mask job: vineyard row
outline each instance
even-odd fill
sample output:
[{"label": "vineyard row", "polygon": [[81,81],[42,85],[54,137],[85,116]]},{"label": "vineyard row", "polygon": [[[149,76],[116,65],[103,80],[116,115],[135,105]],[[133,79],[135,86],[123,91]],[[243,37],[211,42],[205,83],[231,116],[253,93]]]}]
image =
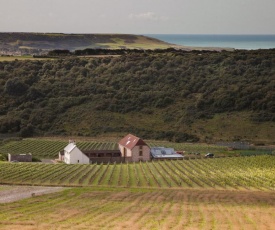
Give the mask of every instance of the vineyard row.
[{"label": "vineyard row", "polygon": [[107,186],[116,187],[120,186],[127,187],[172,187],[195,188],[241,189],[271,190],[275,189],[275,156],[252,156],[254,157],[230,158],[206,159],[198,160],[183,160],[161,161],[130,163],[99,164],[81,165],[51,164],[31,163],[2,163],[0,169],[0,183],[5,184],[51,185],[58,186]]}]

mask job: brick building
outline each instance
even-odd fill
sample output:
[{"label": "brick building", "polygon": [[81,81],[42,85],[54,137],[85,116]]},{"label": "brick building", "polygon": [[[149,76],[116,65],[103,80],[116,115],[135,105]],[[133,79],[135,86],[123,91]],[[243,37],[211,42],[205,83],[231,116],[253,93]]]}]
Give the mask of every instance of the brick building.
[{"label": "brick building", "polygon": [[151,159],[150,152],[150,147],[141,139],[131,134],[129,134],[119,141],[118,146],[119,144],[119,149],[121,153],[121,157],[125,160],[122,161],[127,162],[133,162],[144,161],[148,161]]}]

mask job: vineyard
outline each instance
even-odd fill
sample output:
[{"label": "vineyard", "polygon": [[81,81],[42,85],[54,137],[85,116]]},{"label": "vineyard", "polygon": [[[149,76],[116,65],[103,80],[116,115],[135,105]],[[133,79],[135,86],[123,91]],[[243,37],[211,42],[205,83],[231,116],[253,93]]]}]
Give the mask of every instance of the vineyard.
[{"label": "vineyard", "polygon": [[149,162],[110,164],[71,165],[61,164],[20,163],[1,163],[0,172],[0,184],[36,185],[73,186],[132,187],[152,187],[167,188],[171,187],[186,188],[207,188],[238,190],[275,190],[275,156],[253,156],[251,157],[238,157],[209,159],[191,160],[155,161]]},{"label": "vineyard", "polygon": [[[44,158],[55,158],[58,156],[58,152],[63,149],[68,143],[67,141],[57,140],[30,139],[25,139],[21,141],[12,141],[0,146],[0,153],[32,153],[33,156]],[[184,150],[188,153],[199,152],[205,153],[210,151],[214,153],[221,153],[226,151],[226,148],[224,147],[212,145],[200,144],[176,143],[167,142],[147,141],[147,144],[151,147],[158,146],[162,146],[175,148],[175,150]],[[83,150],[113,150],[118,149],[117,142],[111,142],[85,141],[76,142],[78,147]]]},{"label": "vineyard", "polygon": [[[275,156],[265,155],[238,157],[225,157],[206,159],[195,153],[214,152],[216,157],[219,154],[233,155],[231,151],[227,151],[224,147],[202,144],[188,144],[148,141],[149,146],[159,146],[172,147],[178,150],[184,150],[186,156],[194,155],[196,159],[180,160],[152,161],[148,162],[103,164],[99,163],[71,165],[60,163],[55,164],[35,163],[11,163],[0,161],[0,196],[3,189],[17,189],[16,193],[20,194],[22,185],[61,186],[68,187],[64,191],[56,193],[40,196],[36,194],[30,198],[15,202],[0,204],[0,229],[131,229],[255,229],[274,229],[275,195]],[[67,141],[57,140],[26,139],[21,141],[12,141],[0,146],[0,153],[26,153],[30,152],[35,156],[49,158],[56,158],[58,152],[67,145]],[[76,144],[82,149],[117,149],[117,142],[109,142],[83,141]]]},{"label": "vineyard", "polygon": [[[26,140],[18,141],[12,141],[0,146],[0,152],[5,153],[32,153],[33,156],[45,158],[56,158],[58,155],[59,151],[61,151],[68,143],[67,141],[53,140],[28,139],[24,139]],[[118,148],[116,143],[114,142],[78,142],[77,144],[80,149],[98,149],[96,150],[103,149],[107,149],[109,150]]]},{"label": "vineyard", "polygon": [[[46,139],[39,139],[31,138],[29,139],[24,139],[20,141],[11,141],[0,145],[0,153],[8,154],[9,153],[19,154],[30,153],[34,156],[40,158],[57,158],[59,151],[63,149],[69,142],[64,140]],[[173,148],[179,151],[185,151],[185,155],[192,158],[200,158],[205,154],[209,152],[213,153],[217,156],[230,156],[243,155],[241,156],[250,155],[262,155],[271,154],[273,150],[256,149],[258,150],[248,150],[228,151],[226,147],[214,145],[205,144],[185,143],[176,143],[164,141],[145,141],[151,147],[160,146]],[[80,141],[76,143],[78,147],[83,150],[114,150],[118,149],[117,141]],[[199,153],[201,155],[196,155]]]}]

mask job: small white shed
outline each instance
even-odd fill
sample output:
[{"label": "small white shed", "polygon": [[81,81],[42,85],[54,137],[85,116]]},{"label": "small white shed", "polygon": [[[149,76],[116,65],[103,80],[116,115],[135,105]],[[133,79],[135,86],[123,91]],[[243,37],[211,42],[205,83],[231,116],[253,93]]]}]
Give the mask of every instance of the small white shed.
[{"label": "small white shed", "polygon": [[89,158],[77,147],[75,142],[70,142],[64,149],[64,162],[67,164],[89,164],[90,162]]}]

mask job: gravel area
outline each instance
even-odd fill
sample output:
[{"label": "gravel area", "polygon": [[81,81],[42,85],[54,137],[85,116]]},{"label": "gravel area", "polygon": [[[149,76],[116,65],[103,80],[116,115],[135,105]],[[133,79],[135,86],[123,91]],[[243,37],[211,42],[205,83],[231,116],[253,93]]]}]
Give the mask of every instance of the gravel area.
[{"label": "gravel area", "polygon": [[42,164],[43,163],[47,163],[52,164],[56,162],[52,159],[41,159]]},{"label": "gravel area", "polygon": [[10,186],[0,185],[0,203],[7,203],[16,201],[34,196],[44,195],[45,194],[57,192],[64,190],[66,188],[60,187],[53,187],[33,186]]}]

